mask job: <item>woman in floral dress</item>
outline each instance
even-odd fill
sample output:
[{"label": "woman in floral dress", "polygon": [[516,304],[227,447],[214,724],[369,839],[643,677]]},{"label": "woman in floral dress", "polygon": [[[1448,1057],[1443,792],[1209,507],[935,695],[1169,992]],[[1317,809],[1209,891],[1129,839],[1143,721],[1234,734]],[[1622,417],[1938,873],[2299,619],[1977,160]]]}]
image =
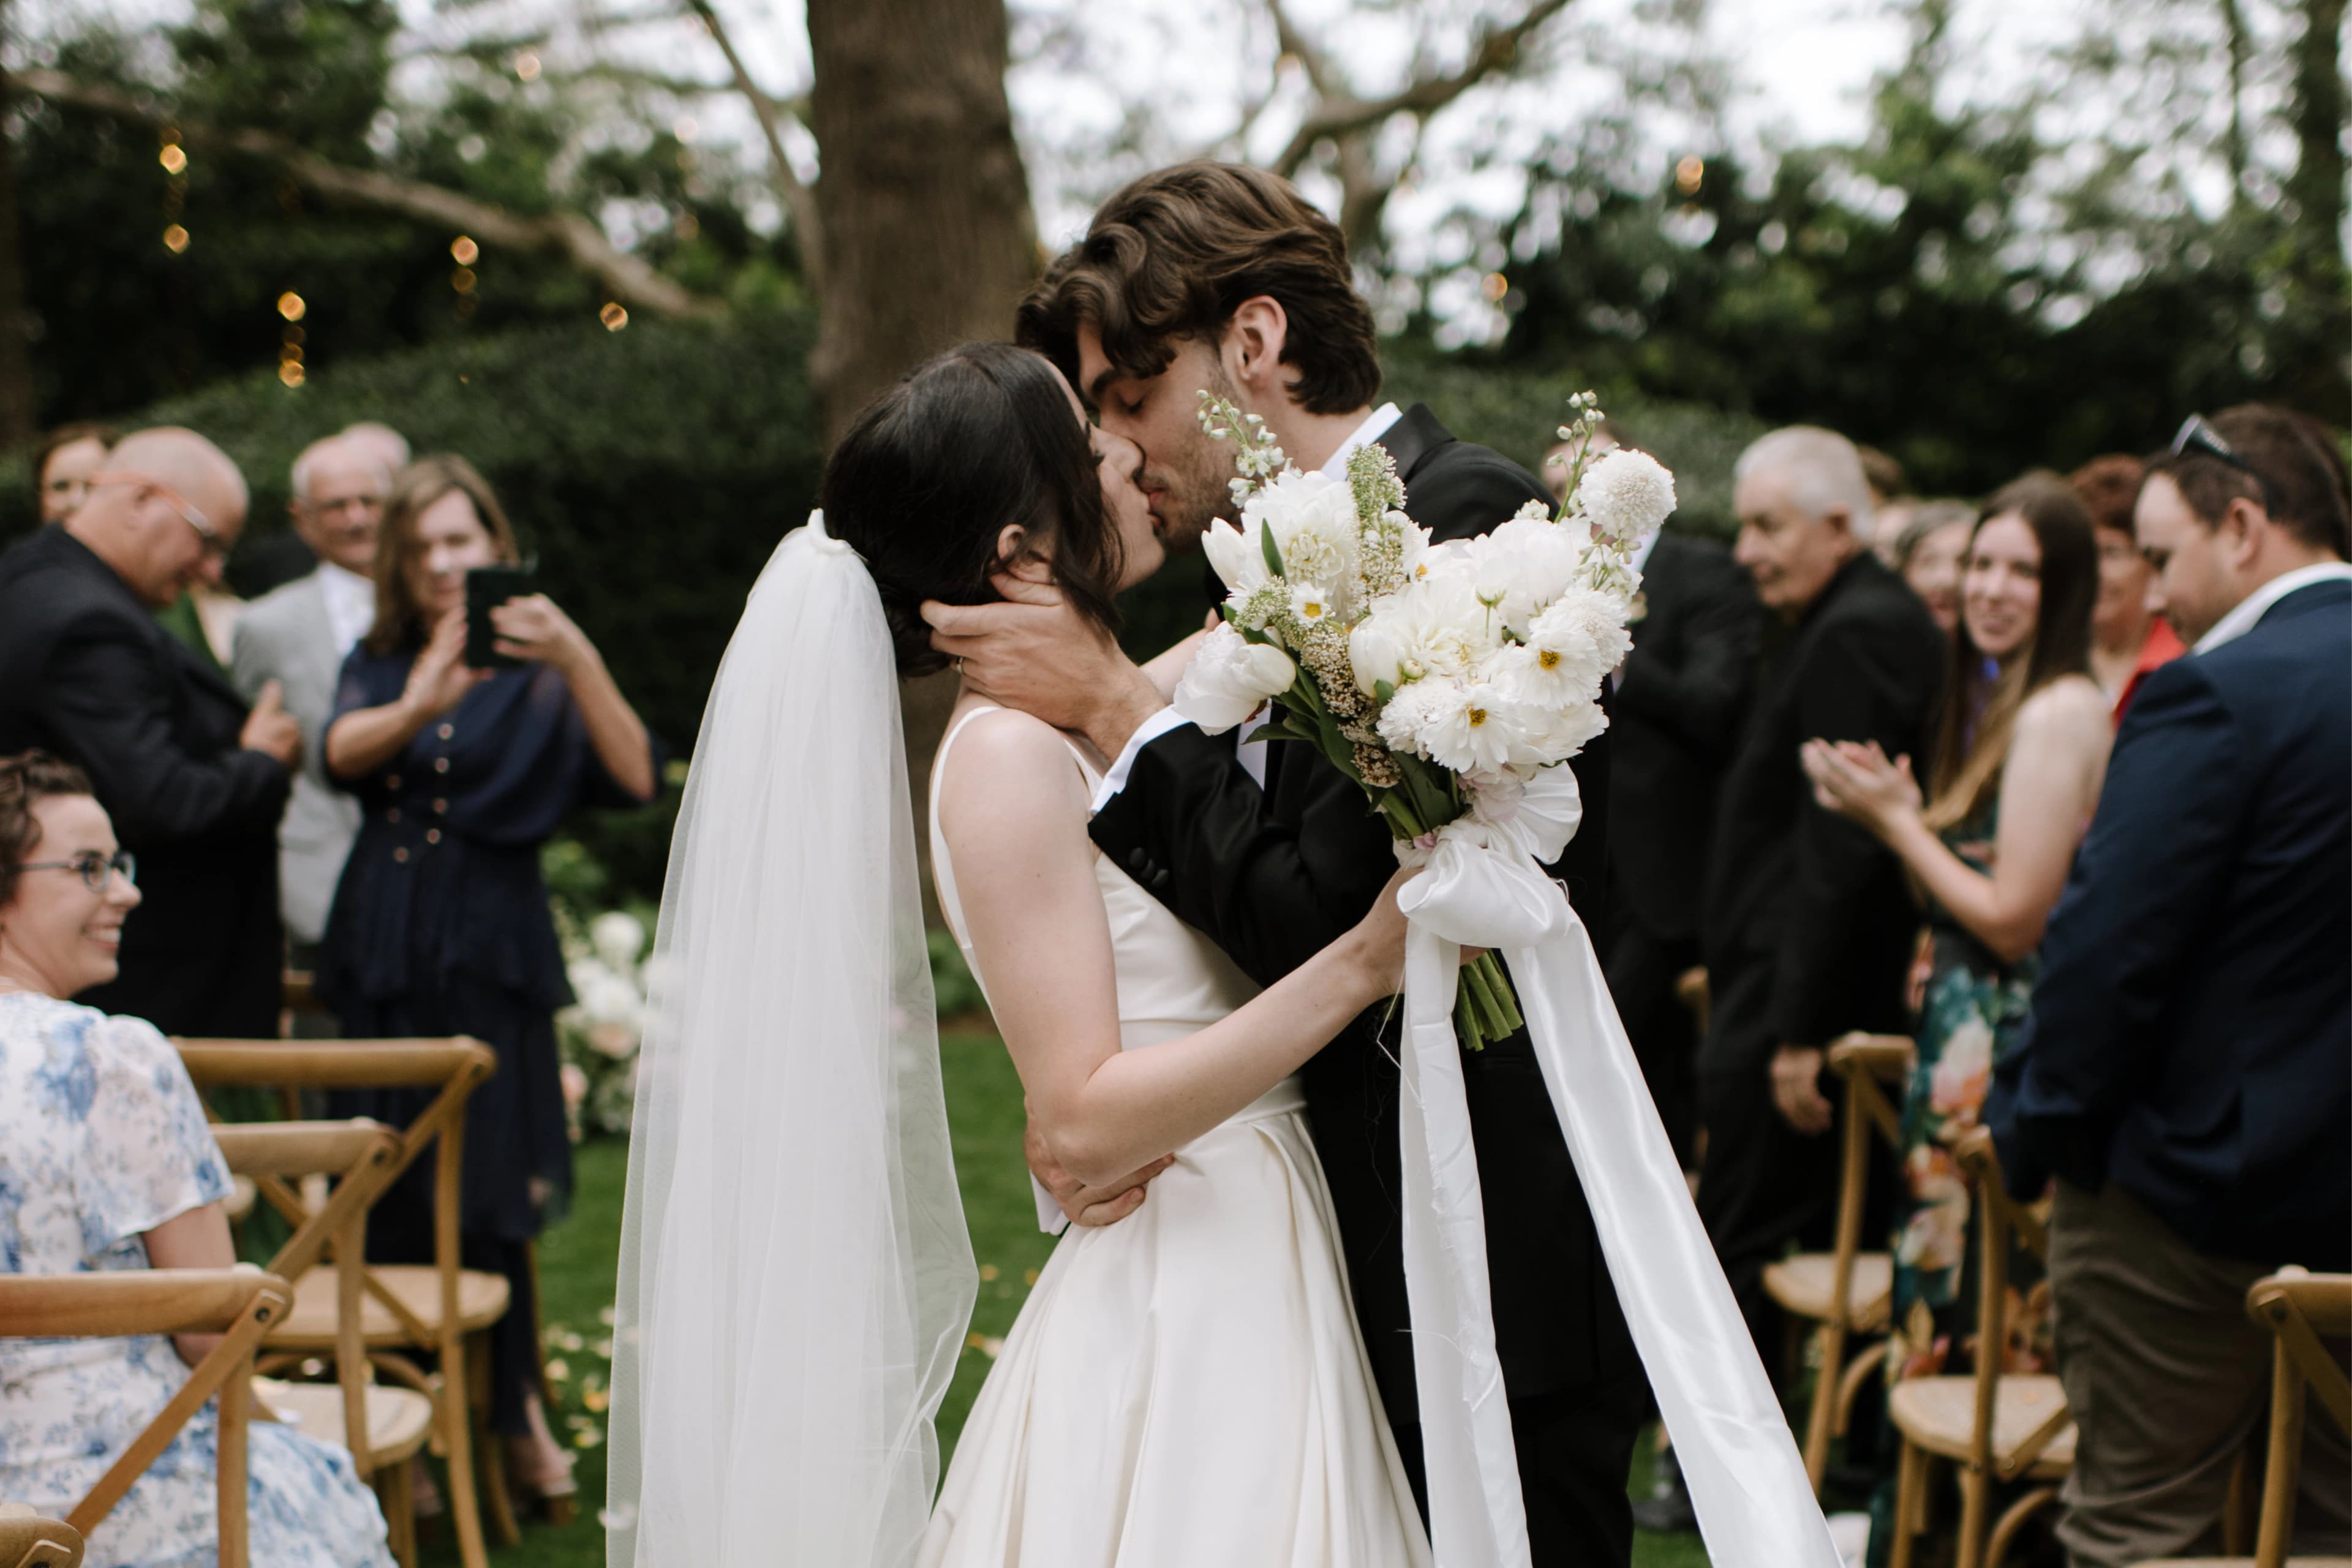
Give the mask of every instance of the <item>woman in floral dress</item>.
[{"label": "woman in floral dress", "polygon": [[[131,864],[79,771],[37,752],[0,760],[0,1273],[33,1275],[230,1266],[234,1258],[222,1205],[230,1178],[178,1054],[151,1024],[73,1005],[63,998],[115,977],[121,927],[139,901]],[[204,1336],[0,1340],[0,1499],[67,1514],[178,1391],[208,1345]],[[250,1560],[255,1568],[391,1568],[383,1518],[344,1452],[279,1425],[255,1424],[247,1449]],[[217,1408],[207,1404],[89,1535],[88,1568],[207,1568],[216,1561]]]},{"label": "woman in floral dress", "polygon": [[2042,935],[2096,804],[2112,734],[2105,699],[2088,674],[2090,613],[2098,587],[2095,542],[2087,510],[2061,479],[2037,472],[2004,487],[1983,509],[1964,558],[1961,612],[1928,800],[1923,800],[1906,757],[1889,762],[1874,748],[1814,741],[1803,759],[1823,805],[1862,823],[1902,858],[1927,901],[1928,931],[1914,1068],[1903,1108],[1903,1176],[1895,1236],[1895,1342],[1888,1367],[1896,1378],[1939,1373],[1964,1342],[1971,1200],[1952,1149],[1978,1122],[1992,1070],[2027,1016]]}]

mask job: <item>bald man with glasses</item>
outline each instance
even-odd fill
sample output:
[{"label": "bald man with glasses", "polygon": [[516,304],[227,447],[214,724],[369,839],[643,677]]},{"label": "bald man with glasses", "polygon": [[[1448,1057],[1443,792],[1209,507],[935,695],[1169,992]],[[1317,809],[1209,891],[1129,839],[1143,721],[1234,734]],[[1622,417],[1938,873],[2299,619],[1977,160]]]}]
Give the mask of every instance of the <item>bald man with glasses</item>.
[{"label": "bald man with glasses", "polygon": [[107,1011],[144,1017],[167,1033],[253,1037],[276,1034],[282,946],[278,913],[276,832],[301,749],[300,729],[270,686],[248,710],[233,687],[152,618],[232,549],[245,521],[248,492],[234,462],[193,431],[165,427],[134,433],[117,445],[70,520],[22,541],[0,557],[0,755],[39,747],[73,761],[88,771],[125,847],[138,856],[145,903],[125,930],[119,978],[82,999]]}]

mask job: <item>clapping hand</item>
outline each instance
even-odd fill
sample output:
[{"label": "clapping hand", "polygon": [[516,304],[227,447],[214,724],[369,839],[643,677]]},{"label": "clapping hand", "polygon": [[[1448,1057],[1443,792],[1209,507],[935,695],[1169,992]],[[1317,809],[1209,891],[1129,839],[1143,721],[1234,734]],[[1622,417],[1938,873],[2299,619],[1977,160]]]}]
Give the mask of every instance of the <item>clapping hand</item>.
[{"label": "clapping hand", "polygon": [[1832,742],[1816,739],[1801,747],[1800,763],[1813,786],[1816,801],[1824,808],[1850,817],[1884,839],[1906,818],[1918,816],[1923,807],[1922,793],[1912,773],[1907,754],[1890,763],[1877,742]]},{"label": "clapping hand", "polygon": [[241,730],[239,747],[269,755],[289,771],[296,767],[301,755],[302,739],[299,721],[283,710],[281,683],[273,679],[265,682]]},{"label": "clapping hand", "polygon": [[1784,1120],[1799,1133],[1815,1137],[1831,1130],[1835,1116],[1830,1101],[1820,1092],[1819,1080],[1825,1056],[1819,1047],[1783,1045],[1778,1048],[1770,1063],[1769,1071],[1774,1103]]},{"label": "clapping hand", "polygon": [[455,707],[469,690],[488,678],[491,671],[470,668],[463,662],[467,637],[466,614],[461,610],[452,609],[440,618],[427,644],[412,667],[401,700],[425,721],[437,717]]}]

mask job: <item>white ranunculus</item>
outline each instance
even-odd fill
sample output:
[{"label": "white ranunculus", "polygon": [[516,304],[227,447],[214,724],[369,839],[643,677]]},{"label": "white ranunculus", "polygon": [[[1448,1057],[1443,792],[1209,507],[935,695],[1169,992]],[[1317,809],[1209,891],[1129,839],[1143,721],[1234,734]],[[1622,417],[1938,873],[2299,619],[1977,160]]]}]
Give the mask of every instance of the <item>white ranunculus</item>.
[{"label": "white ranunculus", "polygon": [[1213,735],[1242,723],[1272,698],[1288,690],[1296,679],[1296,666],[1287,654],[1271,646],[1251,644],[1231,626],[1222,624],[1212,631],[1186,668],[1177,687],[1172,704],[1180,715]]},{"label": "white ranunculus", "polygon": [[1576,492],[1579,508],[1591,521],[1594,530],[1629,552],[1637,541],[1661,528],[1676,505],[1672,473],[1645,453],[1620,448],[1604,456],[1586,471]]},{"label": "white ranunculus", "polygon": [[639,921],[626,912],[614,910],[598,916],[589,924],[590,943],[605,964],[616,973],[625,973],[632,970],[644,948],[646,937],[645,928]]},{"label": "white ranunculus", "polygon": [[1481,598],[1494,603],[1513,634],[1524,637],[1529,623],[1576,580],[1582,567],[1585,530],[1553,523],[1543,517],[1520,517],[1508,521],[1473,545],[1478,566]]}]

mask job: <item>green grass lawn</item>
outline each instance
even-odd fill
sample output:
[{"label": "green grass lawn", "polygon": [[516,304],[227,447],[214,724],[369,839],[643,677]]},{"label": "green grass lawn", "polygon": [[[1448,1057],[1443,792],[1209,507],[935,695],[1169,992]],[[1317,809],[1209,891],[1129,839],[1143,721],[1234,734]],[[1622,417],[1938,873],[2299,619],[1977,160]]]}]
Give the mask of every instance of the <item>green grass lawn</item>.
[{"label": "green grass lawn", "polygon": [[[608,1365],[605,1351],[626,1161],[625,1146],[607,1139],[579,1149],[577,1192],[572,1214],[541,1238],[540,1259],[551,1378],[561,1406],[552,1415],[559,1434],[576,1445],[582,1507],[576,1521],[562,1530],[528,1521],[521,1546],[492,1554],[501,1568],[602,1568],[604,1542],[594,1516],[605,1491],[603,1405]],[[958,1172],[982,1279],[968,1343],[940,1412],[942,1454],[951,1448],[990,1363],[982,1342],[1003,1336],[1054,1243],[1037,1229],[1021,1145],[1024,1115],[1019,1083],[998,1039],[984,1034],[951,1034],[941,1044]],[[1707,1560],[1696,1537],[1643,1537],[1636,1539],[1635,1568],[1705,1568]],[[423,1553],[427,1568],[456,1568],[455,1545],[445,1539]],[[1645,1443],[1631,1481],[1637,1493],[1647,1489],[1649,1468]]]}]

